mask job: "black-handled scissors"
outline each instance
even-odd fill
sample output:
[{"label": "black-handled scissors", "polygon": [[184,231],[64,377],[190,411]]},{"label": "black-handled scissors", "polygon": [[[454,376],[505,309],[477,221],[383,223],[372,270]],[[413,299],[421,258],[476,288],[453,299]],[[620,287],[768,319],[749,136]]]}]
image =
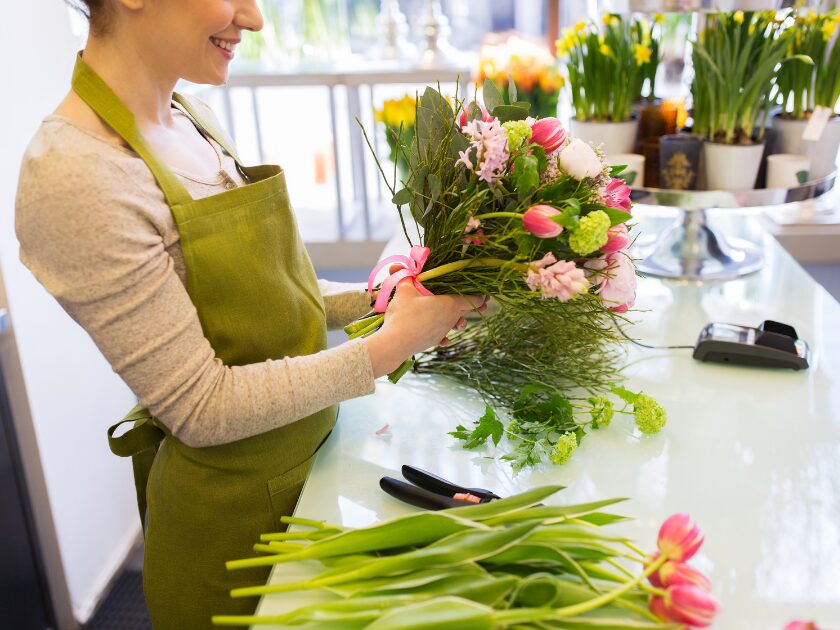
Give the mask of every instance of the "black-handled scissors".
[{"label": "black-handled scissors", "polygon": [[488,490],[479,488],[471,488],[460,486],[428,472],[409,465],[403,465],[401,469],[402,474],[409,483],[390,477],[383,477],[380,481],[380,487],[391,496],[407,503],[423,509],[437,510],[489,502],[501,498],[496,494]]}]

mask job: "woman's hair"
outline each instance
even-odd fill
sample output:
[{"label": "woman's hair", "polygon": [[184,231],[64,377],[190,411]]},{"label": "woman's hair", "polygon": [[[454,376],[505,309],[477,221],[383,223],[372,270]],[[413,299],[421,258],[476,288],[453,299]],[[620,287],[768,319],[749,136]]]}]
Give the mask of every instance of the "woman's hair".
[{"label": "woman's hair", "polygon": [[91,32],[97,35],[103,34],[107,31],[110,21],[111,15],[110,0],[67,0],[70,5],[81,12],[89,20]]}]

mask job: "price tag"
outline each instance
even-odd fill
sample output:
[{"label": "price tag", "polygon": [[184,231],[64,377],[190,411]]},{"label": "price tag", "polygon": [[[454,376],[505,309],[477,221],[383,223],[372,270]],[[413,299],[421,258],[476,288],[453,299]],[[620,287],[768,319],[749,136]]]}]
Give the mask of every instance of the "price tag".
[{"label": "price tag", "polygon": [[830,108],[822,106],[817,106],[811,116],[802,134],[802,139],[809,141],[819,141],[821,138],[831,116],[833,112]]}]

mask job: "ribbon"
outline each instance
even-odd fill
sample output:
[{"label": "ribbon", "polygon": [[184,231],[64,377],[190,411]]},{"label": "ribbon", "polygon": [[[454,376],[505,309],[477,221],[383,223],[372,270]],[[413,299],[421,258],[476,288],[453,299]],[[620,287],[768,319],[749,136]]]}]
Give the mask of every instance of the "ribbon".
[{"label": "ribbon", "polygon": [[395,290],[397,285],[404,279],[410,279],[417,290],[424,296],[434,295],[420,283],[417,277],[422,271],[430,253],[429,247],[413,246],[408,256],[400,255],[389,256],[378,263],[370,273],[368,281],[368,292],[372,297],[374,279],[380,270],[390,264],[399,264],[402,268],[389,276],[383,281],[374,305],[374,313],[384,313],[391,295]]}]

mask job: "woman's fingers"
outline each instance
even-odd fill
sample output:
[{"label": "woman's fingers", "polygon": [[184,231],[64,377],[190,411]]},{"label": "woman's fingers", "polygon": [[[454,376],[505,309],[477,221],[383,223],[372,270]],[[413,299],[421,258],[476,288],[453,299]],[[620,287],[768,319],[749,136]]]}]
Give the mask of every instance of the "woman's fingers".
[{"label": "woman's fingers", "polygon": [[454,327],[453,326],[453,330],[457,331],[461,331],[465,329],[467,325],[467,320],[463,317],[461,317],[456,323]]}]

